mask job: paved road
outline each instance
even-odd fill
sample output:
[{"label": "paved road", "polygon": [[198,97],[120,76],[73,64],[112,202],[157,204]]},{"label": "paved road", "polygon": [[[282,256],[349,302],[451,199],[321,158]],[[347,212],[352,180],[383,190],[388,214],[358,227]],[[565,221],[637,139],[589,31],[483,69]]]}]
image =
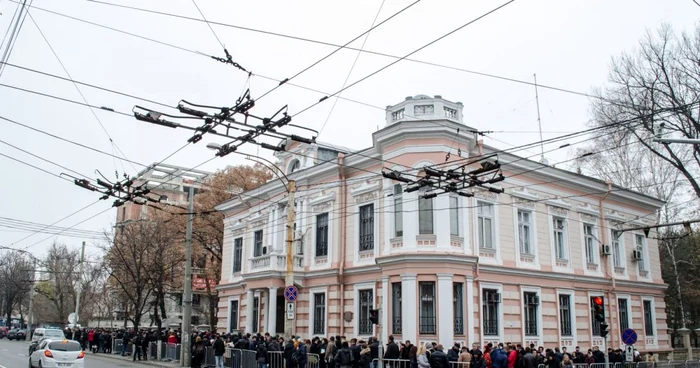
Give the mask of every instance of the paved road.
[{"label": "paved road", "polygon": [[[0,368],[21,368],[28,367],[28,351],[29,343],[22,341],[9,341],[5,338],[0,340]],[[112,368],[135,367],[145,368],[150,366],[148,365],[102,357],[100,354],[94,355],[90,352],[86,352],[85,368]]]}]

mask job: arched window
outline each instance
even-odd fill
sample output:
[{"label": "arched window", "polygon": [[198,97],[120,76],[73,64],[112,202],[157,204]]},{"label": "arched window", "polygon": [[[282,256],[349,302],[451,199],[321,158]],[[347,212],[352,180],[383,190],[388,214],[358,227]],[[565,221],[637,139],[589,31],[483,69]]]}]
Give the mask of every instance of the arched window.
[{"label": "arched window", "polygon": [[294,159],[289,165],[288,174],[290,174],[294,172],[299,170],[301,165],[299,160],[298,159]]}]

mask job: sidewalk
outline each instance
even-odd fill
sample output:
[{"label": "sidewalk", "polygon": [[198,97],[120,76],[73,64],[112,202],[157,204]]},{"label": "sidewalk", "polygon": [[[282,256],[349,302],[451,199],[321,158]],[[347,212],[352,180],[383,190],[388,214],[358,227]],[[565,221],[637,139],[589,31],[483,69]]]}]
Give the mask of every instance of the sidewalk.
[{"label": "sidewalk", "polygon": [[126,362],[139,363],[150,366],[161,367],[180,367],[179,362],[176,364],[172,362],[163,362],[155,360],[140,360],[132,361],[132,357],[130,355],[122,356],[119,354],[110,354],[102,353],[94,354],[86,352],[86,356],[101,358],[124,361]]}]

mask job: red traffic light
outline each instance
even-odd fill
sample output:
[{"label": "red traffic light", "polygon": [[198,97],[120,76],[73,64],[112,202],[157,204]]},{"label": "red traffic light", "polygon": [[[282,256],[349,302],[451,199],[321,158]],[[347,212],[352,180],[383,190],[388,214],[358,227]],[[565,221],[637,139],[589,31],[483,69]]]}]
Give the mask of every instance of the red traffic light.
[{"label": "red traffic light", "polygon": [[592,298],[593,303],[597,306],[601,306],[603,305],[603,301],[602,297],[597,296]]}]

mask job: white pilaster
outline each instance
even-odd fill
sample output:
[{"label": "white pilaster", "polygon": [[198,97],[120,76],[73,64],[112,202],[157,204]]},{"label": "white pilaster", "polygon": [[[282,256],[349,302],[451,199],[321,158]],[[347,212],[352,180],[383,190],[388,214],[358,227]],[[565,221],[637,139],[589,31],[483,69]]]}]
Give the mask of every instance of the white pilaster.
[{"label": "white pilaster", "polygon": [[[259,304],[259,308],[261,311],[263,310],[262,305],[263,298],[263,294],[265,294],[265,300],[266,298],[265,307],[269,309],[270,299],[270,293],[262,290],[260,291]],[[269,310],[265,312],[265,317],[263,320],[263,324],[261,333],[269,332],[268,325]]]},{"label": "white pilaster", "polygon": [[408,193],[404,193],[403,212],[403,240],[404,248],[415,250],[417,246],[416,237],[418,234],[418,191]]},{"label": "white pilaster", "polygon": [[473,276],[466,276],[466,298],[465,303],[467,307],[466,317],[464,320],[465,328],[467,332],[468,339],[467,343],[472,345],[475,341],[475,336],[474,332],[476,327],[474,324],[475,319],[474,312],[474,307],[473,303],[474,299],[473,280]]},{"label": "white pilaster", "polygon": [[450,232],[450,211],[448,209],[450,205],[449,201],[450,197],[449,195],[440,195],[433,199],[434,203],[433,218],[434,233],[436,236],[436,247],[440,249],[451,249],[450,241],[451,237]]},{"label": "white pilaster", "polygon": [[[402,339],[404,340],[417,341],[417,302],[418,304],[417,295],[416,274],[401,274],[402,282]],[[415,236],[412,237],[415,243]]]},{"label": "white pilaster", "polygon": [[[278,326],[276,326],[276,321],[277,317],[276,318],[277,304],[277,287],[268,287],[268,305],[266,331],[264,332],[269,332],[273,337],[276,333],[276,330]],[[272,326],[276,327],[273,330]]]},{"label": "white pilaster", "polygon": [[246,315],[246,320],[245,333],[250,333],[252,334],[254,322],[253,319],[253,314],[254,294],[254,290],[250,289],[247,290]]},{"label": "white pilaster", "polygon": [[272,254],[279,253],[279,236],[277,232],[278,226],[278,221],[277,216],[279,212],[276,205],[274,205],[270,213],[271,223],[272,223],[271,227],[271,231],[270,235],[272,236],[271,251]]},{"label": "white pilaster", "polygon": [[[390,254],[391,250],[391,240],[394,236],[394,196],[389,197],[393,192],[393,187],[390,180],[386,179],[384,181],[384,188],[390,188],[383,191],[384,207],[385,208],[384,215],[384,239],[383,246],[381,249],[380,256]],[[386,339],[381,341],[387,341]]]},{"label": "white pilaster", "polygon": [[437,307],[438,311],[437,315],[438,319],[438,341],[440,341],[446,346],[452,345],[454,338],[453,286],[452,281],[453,274],[438,273],[437,276],[438,280],[437,285]]},{"label": "white pilaster", "polygon": [[381,341],[388,341],[389,321],[389,315],[390,313],[388,300],[389,300],[389,276],[382,276],[382,299],[381,314],[382,318],[381,323],[382,328],[381,329],[382,333],[380,337]]}]

